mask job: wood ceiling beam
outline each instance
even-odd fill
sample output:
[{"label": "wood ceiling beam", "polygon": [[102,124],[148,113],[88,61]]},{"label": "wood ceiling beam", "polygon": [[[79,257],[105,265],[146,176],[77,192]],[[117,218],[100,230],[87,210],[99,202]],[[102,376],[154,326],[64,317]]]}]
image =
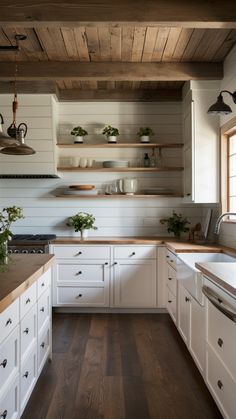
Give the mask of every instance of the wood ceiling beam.
[{"label": "wood ceiling beam", "polygon": [[[223,67],[222,63],[147,63],[100,62],[81,62],[69,61],[63,62],[59,61],[41,62],[18,62],[18,80],[70,80],[123,81],[176,81],[221,79],[223,76]],[[14,62],[1,62],[0,69],[0,80],[14,80],[15,66]]]},{"label": "wood ceiling beam", "polygon": [[225,0],[222,4],[221,0],[144,0],[88,0],[84,1],[66,0],[63,2],[60,0],[22,0],[1,0],[1,7],[0,24],[4,26],[21,26],[25,27],[54,26],[62,26],[66,27],[71,26],[107,24],[122,24],[148,26],[153,26],[157,25],[208,28],[236,28],[236,5],[234,0]]},{"label": "wood ceiling beam", "polygon": [[90,90],[72,89],[67,90],[58,90],[58,97],[59,101],[105,101],[109,102],[116,101],[139,101],[181,101],[182,95],[181,88],[180,90],[174,89],[150,89],[142,90],[136,89],[134,90],[118,89]]},{"label": "wood ceiling beam", "polygon": [[[57,86],[55,82],[49,81],[45,80],[47,81],[35,81],[31,82],[27,81],[17,81],[17,92],[19,93],[28,94],[28,93],[32,94],[57,93]],[[14,91],[13,81],[3,81],[1,82],[0,83],[0,94],[11,93],[15,92]]]}]

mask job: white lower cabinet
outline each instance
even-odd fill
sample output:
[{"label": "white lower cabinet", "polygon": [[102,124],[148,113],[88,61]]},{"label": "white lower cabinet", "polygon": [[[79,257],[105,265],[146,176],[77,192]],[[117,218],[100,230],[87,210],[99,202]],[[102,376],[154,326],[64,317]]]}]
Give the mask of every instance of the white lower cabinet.
[{"label": "white lower cabinet", "polygon": [[0,315],[0,418],[11,419],[17,419],[22,415],[28,400],[37,381],[38,376],[51,352],[51,318],[50,299],[51,269],[49,269],[35,282],[17,299],[5,310]]}]

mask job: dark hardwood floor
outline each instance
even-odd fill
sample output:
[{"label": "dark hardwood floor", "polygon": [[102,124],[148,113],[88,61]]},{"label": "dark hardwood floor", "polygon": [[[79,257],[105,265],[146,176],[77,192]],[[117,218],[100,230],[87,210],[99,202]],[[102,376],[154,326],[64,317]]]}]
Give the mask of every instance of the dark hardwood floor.
[{"label": "dark hardwood floor", "polygon": [[53,362],[46,365],[22,417],[24,419],[215,419],[222,418],[181,338],[171,320],[167,314],[54,314],[53,321]]}]

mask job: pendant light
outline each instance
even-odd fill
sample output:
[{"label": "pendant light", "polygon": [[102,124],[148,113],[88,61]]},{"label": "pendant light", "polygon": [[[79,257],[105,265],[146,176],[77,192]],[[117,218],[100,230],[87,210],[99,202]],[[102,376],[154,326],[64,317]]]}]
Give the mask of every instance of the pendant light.
[{"label": "pendant light", "polygon": [[226,90],[222,90],[217,98],[217,102],[210,106],[207,112],[208,114],[217,115],[226,115],[230,113],[232,113],[232,111],[231,107],[224,102],[223,98],[222,93],[226,93],[230,94],[232,98],[234,103],[236,103],[236,91],[232,93]]},{"label": "pendant light", "polygon": [[[13,122],[9,127],[7,131],[9,137],[6,137],[12,141],[13,141],[13,144],[10,143],[6,144],[7,146],[1,149],[0,153],[4,154],[15,155],[28,155],[35,154],[35,150],[25,144],[24,140],[27,133],[27,125],[21,122],[17,128],[16,121],[16,112],[18,108],[17,93],[16,84],[18,72],[18,68],[16,59],[17,49],[15,53],[15,67],[14,90],[14,99],[12,104],[13,118]],[[18,46],[19,41],[26,39],[26,36],[18,34],[19,35],[15,35],[16,45]]]}]

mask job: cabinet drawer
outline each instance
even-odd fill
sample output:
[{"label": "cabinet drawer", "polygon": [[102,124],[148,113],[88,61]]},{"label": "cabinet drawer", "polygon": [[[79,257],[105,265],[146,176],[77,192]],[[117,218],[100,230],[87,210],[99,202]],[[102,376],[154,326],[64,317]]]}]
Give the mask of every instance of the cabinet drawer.
[{"label": "cabinet drawer", "polygon": [[3,342],[0,347],[0,390],[3,386],[7,386],[7,382],[9,382],[18,371],[19,367],[19,326],[17,326],[7,338]]},{"label": "cabinet drawer", "polygon": [[174,322],[175,324],[176,322],[176,296],[170,291],[169,287],[166,287],[166,308],[172,318]]},{"label": "cabinet drawer", "polygon": [[167,277],[166,284],[174,296],[176,296],[176,288],[177,284],[176,279],[176,272],[173,267],[168,264],[167,265]]},{"label": "cabinet drawer", "polygon": [[236,364],[235,360],[236,348],[236,324],[222,313],[208,300],[207,303],[207,341],[214,349],[223,362],[232,374],[236,381]]},{"label": "cabinet drawer", "polygon": [[76,264],[63,264],[59,263],[57,266],[57,278],[58,278],[57,282],[60,284],[65,283],[70,283],[80,285],[82,282],[85,286],[89,283],[104,284],[105,277],[104,274],[109,268],[109,263],[105,261],[103,262],[94,263],[88,262],[87,264],[83,262]]},{"label": "cabinet drawer", "polygon": [[19,375],[18,375],[7,391],[2,397],[0,400],[0,418],[13,419],[18,419],[20,414],[19,403]]},{"label": "cabinet drawer", "polygon": [[50,351],[50,323],[47,323],[44,328],[42,332],[40,333],[38,341],[38,374],[40,373],[45,363]]},{"label": "cabinet drawer", "polygon": [[156,246],[137,246],[133,245],[135,246],[118,246],[114,247],[114,258],[117,259],[146,259],[155,259],[156,257]]},{"label": "cabinet drawer", "polygon": [[231,375],[226,369],[222,363],[219,358],[209,346],[207,348],[207,357],[206,361],[207,365],[206,378],[207,383],[219,407],[223,413],[223,416],[228,419],[232,419],[236,417],[236,405],[235,401],[236,387],[236,382]]},{"label": "cabinet drawer", "polygon": [[21,322],[21,361],[26,356],[27,352],[31,350],[32,345],[36,342],[36,322],[37,312],[36,303],[23,319]]},{"label": "cabinet drawer", "polygon": [[42,294],[49,286],[51,282],[51,269],[50,269],[47,271],[38,279],[37,284],[37,293],[38,299]]},{"label": "cabinet drawer", "polygon": [[108,294],[103,287],[57,287],[57,301],[58,305],[79,306],[108,306],[109,304]]},{"label": "cabinet drawer", "polygon": [[36,282],[35,282],[20,296],[20,315],[21,319],[23,318],[28,311],[32,308],[36,301]]},{"label": "cabinet drawer", "polygon": [[167,249],[166,250],[166,259],[169,265],[171,265],[176,271],[177,267],[177,257],[174,253]]},{"label": "cabinet drawer", "polygon": [[50,316],[50,290],[48,289],[40,298],[38,301],[37,307],[38,313],[38,333],[40,333],[42,328],[47,320],[49,320]]},{"label": "cabinet drawer", "polygon": [[0,314],[0,328],[1,332],[0,339],[0,343],[7,337],[19,322],[19,298],[18,298],[7,308]]},{"label": "cabinet drawer", "polygon": [[37,347],[36,344],[33,350],[32,350],[30,354],[22,365],[21,369],[20,388],[21,389],[20,394],[21,413],[22,415],[24,409],[33,389],[37,379]]},{"label": "cabinet drawer", "polygon": [[63,259],[67,259],[70,258],[78,260],[83,259],[105,259],[109,260],[110,254],[110,248],[107,246],[89,246],[84,245],[72,246],[71,245],[65,246],[59,246],[59,245],[53,247],[53,252],[57,258]]}]

